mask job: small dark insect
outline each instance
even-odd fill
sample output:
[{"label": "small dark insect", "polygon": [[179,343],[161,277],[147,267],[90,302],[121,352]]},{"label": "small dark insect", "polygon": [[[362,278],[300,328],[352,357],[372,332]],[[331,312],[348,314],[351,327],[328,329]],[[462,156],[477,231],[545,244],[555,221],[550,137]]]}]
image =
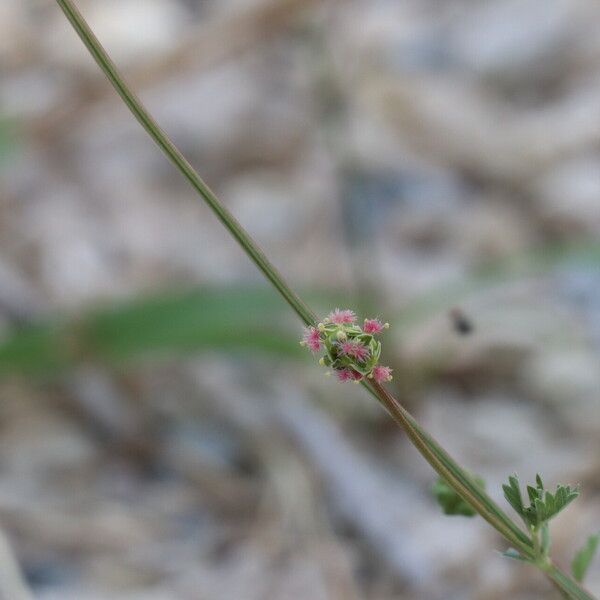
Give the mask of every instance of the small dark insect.
[{"label": "small dark insect", "polygon": [[475,327],[471,319],[460,309],[460,308],[456,307],[450,310],[449,315],[455,332],[461,335],[467,335],[473,332]]}]

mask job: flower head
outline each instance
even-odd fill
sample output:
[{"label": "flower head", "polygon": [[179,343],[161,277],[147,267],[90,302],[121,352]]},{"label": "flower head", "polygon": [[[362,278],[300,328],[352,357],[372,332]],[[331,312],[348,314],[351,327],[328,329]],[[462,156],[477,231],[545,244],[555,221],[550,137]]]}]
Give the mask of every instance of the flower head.
[{"label": "flower head", "polygon": [[351,381],[360,381],[363,376],[359,373],[353,369],[349,368],[344,368],[336,371],[336,376],[340,382]]},{"label": "flower head", "polygon": [[362,362],[367,358],[369,354],[369,350],[362,342],[354,340],[348,340],[340,343],[339,346],[340,352],[344,355],[354,358],[360,362]]},{"label": "flower head", "polygon": [[338,324],[353,324],[356,320],[356,315],[352,310],[348,309],[342,309],[337,308],[328,315],[328,319],[331,323]]},{"label": "flower head", "polygon": [[317,328],[310,326],[312,327],[305,328],[303,336],[302,345],[306,345],[311,351],[315,352],[321,350],[322,344],[319,331]]},{"label": "flower head", "polygon": [[364,332],[370,334],[376,334],[381,333],[387,324],[383,324],[379,319],[365,319],[364,321],[363,328]]},{"label": "flower head", "polygon": [[385,381],[390,381],[392,378],[392,370],[390,367],[379,365],[373,367],[370,375],[377,383],[381,383]]},{"label": "flower head", "polygon": [[351,381],[357,383],[361,381],[366,377],[379,383],[391,380],[392,371],[389,367],[378,365],[382,347],[380,341],[374,336],[390,326],[386,323],[382,323],[379,319],[365,319],[362,327],[356,324],[356,315],[352,310],[336,308],[329,316],[315,326],[305,328],[301,344],[314,352],[323,350],[323,354],[319,360],[319,364],[330,369],[326,374],[335,374],[339,381]]}]

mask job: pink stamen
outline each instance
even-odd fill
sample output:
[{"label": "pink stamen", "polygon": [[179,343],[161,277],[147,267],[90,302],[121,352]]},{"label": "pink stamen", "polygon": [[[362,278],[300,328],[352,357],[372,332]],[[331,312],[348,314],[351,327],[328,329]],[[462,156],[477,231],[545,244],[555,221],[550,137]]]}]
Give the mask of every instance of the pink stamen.
[{"label": "pink stamen", "polygon": [[336,375],[339,381],[343,382],[351,380],[351,370],[346,368],[347,369],[341,369],[336,371]]},{"label": "pink stamen", "polygon": [[354,312],[349,309],[345,309],[341,310],[337,308],[328,315],[328,319],[335,324],[350,324],[356,322],[356,316]]},{"label": "pink stamen", "polygon": [[359,361],[363,361],[367,358],[369,354],[369,350],[363,343],[356,341],[346,341],[340,343],[339,347],[342,354],[352,357]]},{"label": "pink stamen", "polygon": [[355,370],[349,368],[345,368],[336,371],[336,376],[340,382],[351,381],[360,381],[363,376]]},{"label": "pink stamen", "polygon": [[377,383],[381,383],[385,381],[390,381],[392,378],[392,369],[389,367],[380,365],[376,365],[372,370],[371,374]]},{"label": "pink stamen", "polygon": [[322,344],[320,337],[320,332],[314,327],[305,328],[303,336],[303,341],[310,350],[314,352],[321,350]]},{"label": "pink stamen", "polygon": [[384,328],[383,324],[380,320],[376,319],[365,319],[364,321],[363,328],[364,332],[370,334],[377,334],[382,332]]}]

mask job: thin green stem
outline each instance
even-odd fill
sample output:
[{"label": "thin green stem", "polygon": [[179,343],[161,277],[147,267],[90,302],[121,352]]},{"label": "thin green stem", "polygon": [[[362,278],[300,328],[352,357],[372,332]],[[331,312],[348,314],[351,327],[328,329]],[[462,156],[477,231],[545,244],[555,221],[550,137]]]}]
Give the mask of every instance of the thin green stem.
[{"label": "thin green stem", "polygon": [[594,598],[583,586],[567,575],[551,562],[549,562],[549,566],[544,570],[546,574],[556,587],[569,598],[576,600],[594,600]]},{"label": "thin green stem", "polygon": [[238,242],[249,257],[307,325],[316,323],[316,316],[293,290],[286,283],[282,276],[271,263],[263,252],[230,212],[221,204],[216,196],[166,134],[159,126],[129,87],[89,26],[73,3],[68,0],[56,0],[67,18],[99,66],[135,117],[159,147],[202,197],[221,222]]},{"label": "thin green stem", "polygon": [[496,504],[471,478],[418,424],[409,412],[382,386],[373,381],[371,385],[377,397],[395,420],[399,423],[415,446],[430,464],[448,483],[465,500],[511,544],[526,557],[531,559],[535,557],[532,541]]},{"label": "thin green stem", "polygon": [[[305,324],[316,324],[317,319],[312,311],[288,285],[250,236],[222,204],[156,122],[129,88],[106,52],[71,0],[57,0],[57,2],[99,66],[133,114],[155,142],[201,196],[255,264],[289,304]],[[532,541],[492,500],[416,421],[388,391],[377,383],[365,386],[382,404],[404,430],[413,444],[439,475],[493,527],[526,558],[536,558]],[[595,600],[583,588],[553,565],[544,570],[556,586],[571,598],[578,600]]]}]

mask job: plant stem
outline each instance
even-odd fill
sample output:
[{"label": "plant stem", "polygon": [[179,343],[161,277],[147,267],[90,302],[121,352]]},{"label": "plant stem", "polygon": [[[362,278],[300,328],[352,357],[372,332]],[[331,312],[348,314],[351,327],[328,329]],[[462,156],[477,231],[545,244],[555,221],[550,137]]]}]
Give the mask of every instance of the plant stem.
[{"label": "plant stem", "polygon": [[535,556],[539,556],[541,551],[539,536],[539,527],[535,527],[531,526],[530,529],[530,534],[534,549]]},{"label": "plant stem", "polygon": [[[156,122],[129,88],[106,52],[71,0],[57,0],[58,4],[97,63],[133,114],[155,142],[196,190],[240,245],[249,257],[284,298],[305,324],[314,325],[317,321],[315,314],[289,286],[250,236],[222,204]],[[493,501],[417,422],[385,388],[375,382],[365,385],[387,410],[406,433],[413,444],[439,475],[468,503],[513,546],[526,558],[535,559],[535,551],[532,541]],[[594,600],[590,594],[552,564],[545,572],[557,587],[574,600]]]},{"label": "plant stem", "polygon": [[414,445],[439,475],[443,477],[454,489],[463,498],[511,544],[524,556],[528,558],[534,558],[535,554],[531,540],[494,502],[472,479],[418,424],[412,416],[381,384],[372,381],[371,385],[378,399],[396,421],[404,430]]},{"label": "plant stem", "polygon": [[128,86],[112,61],[89,26],[71,0],[56,0],[67,18],[99,66],[135,117],[159,147],[196,190],[260,270],[307,325],[316,323],[316,316],[285,281],[255,242],[235,218],[220,201],[166,134],[159,126]]},{"label": "plant stem", "polygon": [[545,572],[547,576],[553,583],[567,598],[571,598],[577,600],[594,600],[594,598],[583,586],[567,575],[551,562]]}]

